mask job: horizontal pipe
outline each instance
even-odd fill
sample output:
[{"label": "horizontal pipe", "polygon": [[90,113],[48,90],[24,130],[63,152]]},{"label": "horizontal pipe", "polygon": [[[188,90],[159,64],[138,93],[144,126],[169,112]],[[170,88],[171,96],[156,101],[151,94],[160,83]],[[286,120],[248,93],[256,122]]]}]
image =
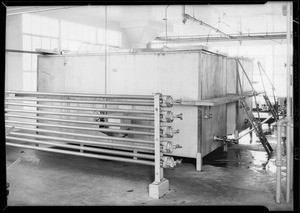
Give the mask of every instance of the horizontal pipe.
[{"label": "horizontal pipe", "polygon": [[43,95],[48,96],[59,96],[78,97],[86,97],[105,98],[112,98],[131,99],[141,99],[154,100],[154,96],[148,95],[125,95],[107,94],[93,94],[75,93],[60,93],[42,92],[36,92],[18,91],[13,91],[7,90],[9,91],[5,91],[5,93],[10,94],[17,94],[28,95],[39,96]]},{"label": "horizontal pipe", "polygon": [[[278,33],[267,33],[269,34],[263,33],[255,33],[244,35],[231,35],[234,36],[230,38],[214,35],[210,36],[209,38],[209,42],[214,42],[235,41],[245,41],[266,40],[270,40],[285,39],[286,37],[286,32],[280,32]],[[172,44],[177,43],[199,43],[206,42],[207,40],[207,36],[188,36],[190,37],[184,36],[168,36],[167,41]],[[154,40],[156,45],[157,44],[162,44],[166,41],[164,36],[159,36],[161,37],[156,37]]]},{"label": "horizontal pipe", "polygon": [[13,109],[9,109],[5,108],[5,111],[8,112],[20,112],[24,113],[43,114],[54,115],[73,116],[84,117],[103,118],[112,118],[123,119],[142,120],[147,120],[152,121],[155,119],[150,117],[132,116],[128,116],[110,115],[95,114],[91,114],[83,113],[85,114],[75,113],[67,113],[57,112],[41,111],[23,110]]},{"label": "horizontal pipe", "polygon": [[6,139],[7,139],[26,142],[40,144],[48,145],[52,145],[58,147],[74,149],[78,149],[83,150],[95,152],[110,154],[123,155],[123,156],[136,157],[148,159],[154,159],[154,155],[145,154],[141,154],[130,152],[118,151],[106,149],[96,148],[82,146],[78,146],[62,144],[50,142],[42,141],[38,140],[34,140],[22,138],[7,136]]},{"label": "horizontal pipe", "polygon": [[134,163],[152,166],[154,166],[154,162],[150,161],[143,160],[139,160],[129,159],[117,157],[104,156],[95,154],[84,153],[76,152],[61,150],[54,149],[41,147],[31,146],[18,144],[10,143],[6,142],[6,145],[9,146],[24,148],[37,150],[50,152],[63,154],[67,154],[79,156],[94,158],[100,159],[117,161],[130,163]]},{"label": "horizontal pipe", "polygon": [[135,145],[121,144],[108,142],[98,141],[91,141],[79,139],[65,138],[52,136],[36,134],[32,134],[19,132],[11,132],[9,135],[25,136],[30,137],[44,139],[48,139],[61,141],[65,142],[76,143],[87,145],[104,146],[111,146],[115,147],[128,148],[146,150],[154,150],[154,147],[148,147]]},{"label": "horizontal pipe", "polygon": [[53,99],[39,98],[21,97],[23,98],[17,97],[7,97],[4,99],[8,100],[21,101],[32,101],[51,102],[57,102],[62,103],[60,102],[67,103],[73,103],[92,104],[96,104],[115,105],[128,105],[147,106],[154,106],[154,104],[153,102],[149,102],[143,101],[145,102],[139,101],[140,102],[134,101],[131,102],[127,101],[105,101],[107,100],[100,101],[82,100],[78,100],[60,99]]},{"label": "horizontal pipe", "polygon": [[128,127],[137,128],[154,129],[154,126],[143,125],[133,124],[120,123],[106,122],[87,121],[79,120],[74,120],[62,119],[52,118],[37,116],[28,116],[15,114],[5,113],[5,116],[9,117],[13,117],[31,119],[41,120],[52,121],[65,122],[70,123],[89,124],[93,125],[112,126]]},{"label": "horizontal pipe", "polygon": [[6,123],[22,124],[27,125],[40,126],[45,127],[64,128],[71,129],[84,130],[95,131],[104,132],[123,133],[132,134],[145,135],[154,136],[154,133],[149,132],[135,131],[126,130],[118,129],[100,128],[87,127],[77,126],[70,126],[55,124],[42,123],[32,122],[27,122],[11,120],[5,120]]},{"label": "horizontal pipe", "polygon": [[63,109],[72,110],[92,111],[110,112],[114,112],[131,113],[135,113],[150,114],[154,114],[154,111],[146,110],[133,110],[127,109],[129,110],[123,109],[116,109],[100,108],[94,107],[96,108],[84,107],[75,107],[63,106],[51,105],[35,104],[19,103],[5,102],[5,105],[22,106],[36,107],[43,108]]},{"label": "horizontal pipe", "polygon": [[154,141],[139,139],[133,139],[116,137],[104,136],[97,136],[88,134],[72,133],[62,131],[50,130],[34,128],[30,128],[13,125],[4,125],[7,127],[13,127],[13,126],[18,129],[25,130],[40,132],[52,133],[56,134],[60,134],[74,136],[85,137],[99,139],[103,139],[115,141],[120,141],[137,143],[141,143],[154,144]]}]

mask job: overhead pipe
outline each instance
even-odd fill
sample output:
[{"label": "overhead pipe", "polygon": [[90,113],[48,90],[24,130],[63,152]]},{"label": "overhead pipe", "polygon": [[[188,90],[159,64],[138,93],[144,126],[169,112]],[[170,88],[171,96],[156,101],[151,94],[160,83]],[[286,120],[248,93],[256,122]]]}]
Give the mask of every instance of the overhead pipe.
[{"label": "overhead pipe", "polygon": [[215,31],[216,32],[221,34],[228,38],[232,38],[234,37],[227,34],[212,26],[208,24],[193,17],[187,14],[185,14],[185,18],[188,19],[190,19],[192,21],[197,22],[201,25],[209,28]]},{"label": "overhead pipe", "polygon": [[149,114],[153,115],[154,114],[153,111],[147,110],[136,110],[114,109],[102,108],[94,107],[96,108],[84,107],[73,107],[65,106],[51,105],[35,104],[19,103],[5,102],[5,105],[24,106],[34,107],[45,108],[62,109],[77,110],[88,111],[92,111],[111,112],[117,112],[128,113],[145,114]]},{"label": "overhead pipe", "polygon": [[106,118],[110,118],[125,119],[130,120],[128,119],[137,120],[144,120],[153,121],[154,119],[153,117],[149,117],[133,116],[126,116],[112,115],[94,114],[88,114],[70,113],[52,112],[44,111],[40,111],[34,110],[36,111],[26,110],[8,109],[6,107],[5,112],[14,112],[31,113],[36,114],[53,115],[57,115],[70,116],[85,117],[89,117],[96,118],[94,117]]},{"label": "overhead pipe", "polygon": [[143,102],[139,100],[138,102],[136,101],[128,102],[130,101],[104,101],[106,100],[100,101],[82,100],[78,100],[60,99],[49,99],[35,98],[21,97],[23,98],[15,97],[7,97],[4,99],[8,100],[19,101],[31,101],[50,102],[67,103],[92,104],[96,104],[115,105],[129,105],[148,106],[152,106],[155,104],[152,102]]},{"label": "overhead pipe", "polygon": [[[119,129],[101,128],[86,127],[80,126],[70,126],[55,124],[42,123],[34,122],[27,122],[11,120],[5,120],[6,123],[21,124],[25,125],[29,125],[45,127],[63,128],[70,129],[84,130],[95,131],[103,132],[120,133],[135,134],[139,135],[143,135],[154,136],[154,133],[150,132],[135,131]],[[102,125],[100,121],[98,125]]]},{"label": "overhead pipe", "polygon": [[33,95],[31,96],[44,96],[42,95],[49,96],[58,96],[77,97],[84,97],[91,98],[89,97],[100,98],[107,98],[132,99],[139,99],[154,100],[154,97],[150,95],[125,95],[107,94],[95,94],[73,93],[60,93],[42,92],[36,92],[18,91],[13,91],[7,90],[9,91],[5,91],[5,93],[10,94]]},{"label": "overhead pipe", "polygon": [[15,114],[5,113],[5,116],[10,117],[23,118],[41,120],[51,121],[66,122],[70,123],[87,124],[95,125],[110,126],[128,127],[137,128],[141,128],[153,130],[154,128],[154,126],[143,125],[133,124],[120,123],[106,122],[87,121],[79,120],[74,120],[62,119],[52,118],[37,116],[28,116]]},{"label": "overhead pipe", "polygon": [[[72,149],[78,149],[88,151],[103,153],[110,154],[120,155],[125,156],[142,158],[149,159],[154,159],[154,157],[153,155],[145,154],[141,154],[130,152],[118,151],[106,149],[96,148],[89,147],[83,146],[79,146],[69,145],[57,143],[49,142],[38,140],[34,140],[30,139],[7,136],[6,139],[11,140],[26,142],[38,144],[51,145],[57,147],[67,148]],[[23,136],[28,136],[28,134],[23,134]],[[41,137],[36,137],[39,138],[43,138]]]},{"label": "overhead pipe", "polygon": [[[111,146],[125,148],[129,148],[145,150],[152,151],[154,150],[154,147],[145,146],[137,145],[122,144],[122,143],[114,141],[113,142],[93,141],[79,139],[67,138],[58,137],[54,136],[50,136],[38,134],[34,134],[19,132],[12,132],[8,135],[13,135],[31,137],[43,139],[60,140],[58,141],[66,142],[82,144],[86,145],[103,146]],[[38,132],[45,132],[43,131],[35,131]],[[19,128],[17,129],[21,129],[23,128]],[[36,130],[31,130],[34,131]]]},{"label": "overhead pipe", "polygon": [[[77,133],[70,133],[62,131],[50,130],[35,128],[30,128],[19,126],[13,126],[17,129],[33,131],[37,132],[41,132],[58,134],[74,136],[85,137],[89,138],[102,139],[116,141],[132,142],[137,143],[142,143],[146,144],[153,145],[154,141],[141,139],[135,139],[127,138],[115,137],[107,136],[93,135]],[[12,125],[4,125],[7,127],[12,127]]]},{"label": "overhead pipe", "polygon": [[[286,34],[287,33],[284,32],[280,33],[269,33],[271,34],[255,33],[251,34],[242,36],[238,35],[232,35],[231,38],[226,37],[214,36],[210,36],[208,41],[215,42],[233,41],[237,41],[244,40],[242,41],[262,40],[279,40],[286,39]],[[197,43],[206,42],[207,40],[207,35],[206,37],[202,36],[168,36],[167,42],[172,43]],[[161,36],[155,38],[156,43],[161,43],[165,42],[165,37]]]},{"label": "overhead pipe", "polygon": [[79,156],[95,158],[100,159],[117,161],[129,163],[134,163],[152,166],[154,166],[154,162],[150,161],[142,160],[138,160],[127,158],[129,159],[118,157],[106,156],[94,154],[86,153],[76,152],[61,150],[54,149],[41,147],[19,144],[11,143],[7,142],[6,145],[16,147],[31,149],[37,150],[50,152],[63,154],[67,154]]}]

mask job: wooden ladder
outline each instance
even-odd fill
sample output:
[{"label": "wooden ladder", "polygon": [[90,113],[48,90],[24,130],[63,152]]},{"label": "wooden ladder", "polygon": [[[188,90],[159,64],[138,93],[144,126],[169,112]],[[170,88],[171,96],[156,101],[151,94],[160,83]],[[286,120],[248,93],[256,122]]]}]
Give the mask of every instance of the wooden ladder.
[{"label": "wooden ladder", "polygon": [[263,132],[262,128],[261,121],[256,119],[253,114],[246,102],[245,98],[241,98],[240,101],[241,105],[246,113],[250,121],[257,136],[262,144],[268,155],[268,159],[270,159],[271,155],[273,151],[273,150],[266,137]]},{"label": "wooden ladder", "polygon": [[278,122],[279,116],[278,118],[278,114],[275,109],[272,105],[267,95],[266,94],[262,96],[264,97],[266,104],[267,104],[272,115],[276,122],[277,120]]}]

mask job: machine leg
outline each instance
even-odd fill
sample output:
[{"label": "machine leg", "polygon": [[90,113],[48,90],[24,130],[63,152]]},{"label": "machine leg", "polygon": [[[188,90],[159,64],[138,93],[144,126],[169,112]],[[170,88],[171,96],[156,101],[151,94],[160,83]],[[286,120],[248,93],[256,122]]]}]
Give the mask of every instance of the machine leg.
[{"label": "machine leg", "polygon": [[[135,153],[136,155],[137,151],[136,149],[135,149],[133,149],[133,153]],[[133,159],[137,160],[137,157],[133,157]]]},{"label": "machine leg", "polygon": [[196,156],[196,171],[202,171],[202,157],[201,153],[198,152]]},{"label": "machine leg", "polygon": [[[238,130],[235,129],[234,132],[234,137],[235,139],[239,137],[239,133]],[[237,142],[239,142],[238,139]]]}]

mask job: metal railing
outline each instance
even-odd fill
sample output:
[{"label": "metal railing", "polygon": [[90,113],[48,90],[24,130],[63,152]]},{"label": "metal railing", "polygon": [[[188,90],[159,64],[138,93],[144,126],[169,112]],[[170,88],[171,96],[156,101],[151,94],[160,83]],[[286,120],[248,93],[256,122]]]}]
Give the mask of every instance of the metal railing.
[{"label": "metal railing", "polygon": [[163,155],[166,153],[170,153],[175,149],[181,146],[172,144],[172,139],[175,134],[179,133],[179,130],[174,130],[170,124],[177,118],[182,119],[182,114],[174,115],[169,109],[177,102],[181,102],[181,100],[175,100],[170,96],[163,95],[159,93],[152,95],[143,96],[139,95],[109,95],[62,93],[10,91],[5,91],[5,111],[6,145],[15,147],[32,149],[42,151],[88,157],[93,158],[154,166],[155,178],[154,183],[158,184],[164,179],[163,174],[163,169],[173,167],[181,161],[175,161],[172,157]]}]

